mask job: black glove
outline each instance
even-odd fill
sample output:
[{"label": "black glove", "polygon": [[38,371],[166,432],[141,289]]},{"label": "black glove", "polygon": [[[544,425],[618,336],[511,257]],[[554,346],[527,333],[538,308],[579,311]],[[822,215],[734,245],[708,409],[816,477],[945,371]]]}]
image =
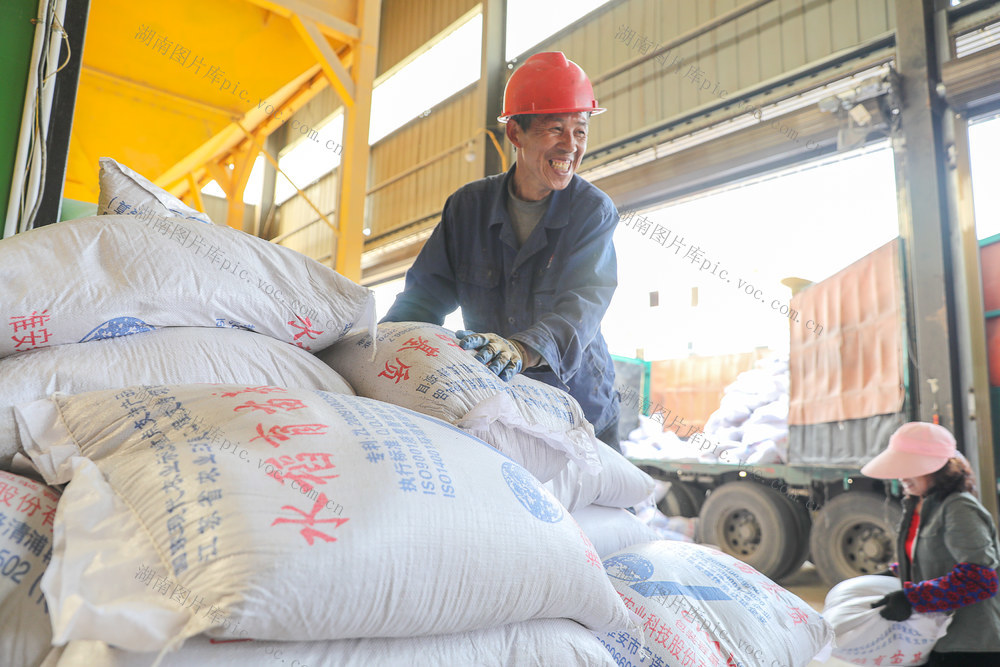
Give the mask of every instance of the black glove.
[{"label": "black glove", "polygon": [[899,622],[907,620],[912,615],[912,605],[906,597],[904,592],[901,590],[887,594],[877,602],[872,603],[871,608],[884,607],[879,613],[884,618],[891,621]]}]

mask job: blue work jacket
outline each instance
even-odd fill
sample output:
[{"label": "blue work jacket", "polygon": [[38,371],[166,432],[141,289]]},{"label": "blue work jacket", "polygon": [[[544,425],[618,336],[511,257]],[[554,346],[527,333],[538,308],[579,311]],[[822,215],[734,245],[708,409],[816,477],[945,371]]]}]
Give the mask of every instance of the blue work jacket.
[{"label": "blue work jacket", "polygon": [[612,239],[619,216],[609,196],[575,174],[567,188],[552,192],[546,212],[520,250],[505,202],[508,184],[517,164],[507,172],[466,184],[447,199],[440,222],[407,273],[404,292],[400,294],[382,321],[421,321],[442,325],[445,316],[461,306],[466,330],[494,333],[523,342],[542,356],[541,366],[525,370],[524,375],[567,391],[580,403],[586,417],[599,434],[619,416],[619,397],[613,386],[615,372],[599,326],[617,286],[617,263]]}]

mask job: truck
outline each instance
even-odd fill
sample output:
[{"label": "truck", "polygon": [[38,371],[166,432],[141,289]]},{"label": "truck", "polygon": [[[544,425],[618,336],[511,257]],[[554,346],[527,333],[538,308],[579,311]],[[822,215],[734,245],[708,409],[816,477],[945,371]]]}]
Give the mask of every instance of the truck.
[{"label": "truck", "polygon": [[[787,462],[781,464],[639,458],[629,460],[665,485],[657,507],[668,516],[697,517],[696,541],[717,546],[778,582],[796,572],[807,559],[814,564],[821,579],[830,586],[851,577],[884,571],[895,558],[896,531],[901,515],[899,482],[870,479],[860,473],[861,466],[885,448],[894,429],[910,419],[912,400],[908,397],[906,315],[900,267],[900,242],[897,238],[823,281],[811,285],[795,294],[791,301],[789,364],[789,425]],[[984,288],[988,346],[997,351],[991,358],[991,403],[995,444],[1000,436],[1000,289]],[[984,282],[990,281],[987,256],[1000,258],[1000,235],[981,241]],[[825,330],[819,337],[798,324],[808,318],[823,323]]]}]

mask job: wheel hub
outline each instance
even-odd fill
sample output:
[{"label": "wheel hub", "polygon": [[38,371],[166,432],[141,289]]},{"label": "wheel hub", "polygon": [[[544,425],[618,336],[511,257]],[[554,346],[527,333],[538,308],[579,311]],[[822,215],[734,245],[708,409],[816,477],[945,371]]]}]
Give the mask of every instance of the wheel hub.
[{"label": "wheel hub", "polygon": [[730,553],[741,556],[748,556],[754,553],[760,544],[761,540],[761,528],[753,514],[745,510],[739,510],[730,514],[723,524],[725,541],[731,550]]},{"label": "wheel hub", "polygon": [[892,546],[890,538],[882,528],[874,524],[865,522],[852,525],[844,533],[841,543],[843,555],[856,571],[860,574],[874,573],[885,568],[891,557],[892,551]]}]

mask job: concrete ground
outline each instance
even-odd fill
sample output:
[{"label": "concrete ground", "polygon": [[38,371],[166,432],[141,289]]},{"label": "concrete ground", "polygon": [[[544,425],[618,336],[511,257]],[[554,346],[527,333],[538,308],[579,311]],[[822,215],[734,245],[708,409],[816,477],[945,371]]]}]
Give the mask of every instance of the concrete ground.
[{"label": "concrete ground", "polygon": [[[817,611],[822,611],[826,594],[829,588],[820,578],[814,566],[810,562],[806,562],[798,572],[783,579],[779,583],[784,587],[807,602]],[[850,663],[831,657],[827,662],[823,663],[816,661],[809,663],[808,667],[854,667]]]}]

